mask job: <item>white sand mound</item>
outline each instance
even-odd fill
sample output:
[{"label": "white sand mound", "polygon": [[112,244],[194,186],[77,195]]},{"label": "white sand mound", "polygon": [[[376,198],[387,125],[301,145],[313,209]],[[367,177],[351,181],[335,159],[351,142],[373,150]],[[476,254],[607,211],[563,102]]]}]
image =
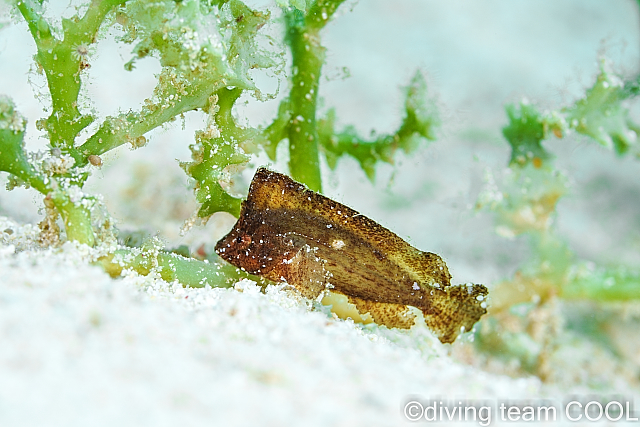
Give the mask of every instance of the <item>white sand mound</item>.
[{"label": "white sand mound", "polygon": [[36,227],[19,225],[0,218],[0,230],[13,230],[12,235],[2,231],[0,262],[0,425],[5,426],[160,426],[180,425],[261,426],[400,425],[406,422],[401,411],[409,396],[485,399],[535,397],[541,390],[537,380],[519,380],[495,376],[453,362],[446,354],[446,348],[425,330],[391,331],[384,328],[368,328],[335,319],[284,291],[271,286],[264,295],[253,282],[239,282],[234,289],[186,289],[149,277],[128,276],[115,281],[97,267],[88,264],[93,250],[68,244],[59,249],[39,249],[35,248]]}]

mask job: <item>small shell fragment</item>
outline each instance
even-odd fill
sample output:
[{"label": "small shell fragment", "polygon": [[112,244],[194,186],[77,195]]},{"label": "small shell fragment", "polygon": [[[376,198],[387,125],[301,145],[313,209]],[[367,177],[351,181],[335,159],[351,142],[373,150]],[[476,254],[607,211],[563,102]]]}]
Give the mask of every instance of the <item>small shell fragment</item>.
[{"label": "small shell fragment", "polygon": [[98,167],[102,165],[102,159],[97,155],[89,155],[87,158],[89,162],[90,163],[94,166]]}]

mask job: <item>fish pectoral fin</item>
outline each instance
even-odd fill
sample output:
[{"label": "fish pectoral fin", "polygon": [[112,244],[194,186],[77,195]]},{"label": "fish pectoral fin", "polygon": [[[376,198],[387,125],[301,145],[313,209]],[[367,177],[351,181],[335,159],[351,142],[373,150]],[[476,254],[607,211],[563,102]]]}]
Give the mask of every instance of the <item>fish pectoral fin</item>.
[{"label": "fish pectoral fin", "polygon": [[276,281],[285,281],[296,288],[303,296],[309,299],[316,299],[327,287],[327,280],[328,274],[324,267],[324,260],[315,255],[315,251],[310,249],[308,245],[303,245],[292,258],[284,260],[265,276],[270,279]]}]

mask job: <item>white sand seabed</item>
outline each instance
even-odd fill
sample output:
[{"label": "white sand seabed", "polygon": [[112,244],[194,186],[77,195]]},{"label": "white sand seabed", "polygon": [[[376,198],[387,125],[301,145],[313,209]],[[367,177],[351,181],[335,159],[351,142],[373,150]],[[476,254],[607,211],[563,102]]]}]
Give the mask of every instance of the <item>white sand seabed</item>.
[{"label": "white sand seabed", "polygon": [[368,328],[336,319],[281,289],[270,287],[264,295],[254,283],[243,281],[231,289],[186,289],[154,278],[131,275],[115,280],[88,262],[94,250],[68,243],[57,249],[36,249],[37,227],[17,224],[6,218],[0,218],[0,230],[13,229],[13,234],[2,232],[0,263],[0,426],[82,426],[173,425],[276,426],[293,425],[316,426],[404,425],[402,406],[411,395],[474,399],[533,398],[545,392],[537,380],[494,376],[451,361],[444,346],[425,330],[392,331],[381,328]]}]

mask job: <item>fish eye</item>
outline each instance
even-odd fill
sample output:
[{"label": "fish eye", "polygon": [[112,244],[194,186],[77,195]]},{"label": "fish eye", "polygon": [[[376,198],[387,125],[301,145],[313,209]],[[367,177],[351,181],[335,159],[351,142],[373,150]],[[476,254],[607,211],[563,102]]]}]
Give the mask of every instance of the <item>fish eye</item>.
[{"label": "fish eye", "polygon": [[242,249],[246,248],[247,247],[251,244],[252,240],[250,236],[246,234],[243,234],[236,237],[235,241],[238,246]]}]

